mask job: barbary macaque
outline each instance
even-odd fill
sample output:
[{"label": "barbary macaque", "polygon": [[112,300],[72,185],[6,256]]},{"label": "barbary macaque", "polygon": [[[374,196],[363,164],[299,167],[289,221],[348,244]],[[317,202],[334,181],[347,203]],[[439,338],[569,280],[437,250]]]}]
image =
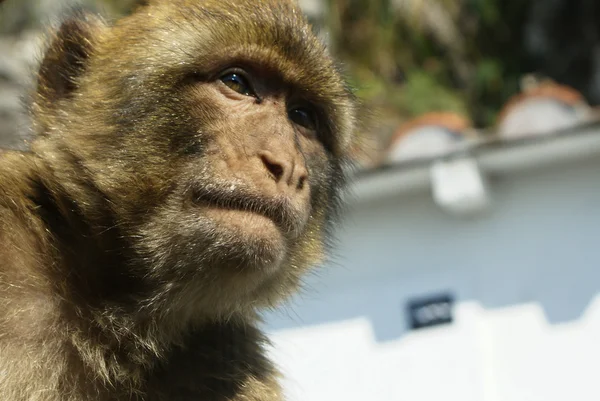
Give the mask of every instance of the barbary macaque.
[{"label": "barbary macaque", "polygon": [[356,103],[326,49],[316,38],[297,5],[291,0],[151,0],[113,25],[81,10],[66,18],[50,39],[40,65],[30,111],[35,135],[29,152],[5,151],[0,160],[0,400],[15,401],[273,401],[283,399],[277,372],[265,355],[265,339],[259,328],[259,311],[276,305],[299,286],[303,274],[326,256],[344,182],[343,167],[353,137]]}]

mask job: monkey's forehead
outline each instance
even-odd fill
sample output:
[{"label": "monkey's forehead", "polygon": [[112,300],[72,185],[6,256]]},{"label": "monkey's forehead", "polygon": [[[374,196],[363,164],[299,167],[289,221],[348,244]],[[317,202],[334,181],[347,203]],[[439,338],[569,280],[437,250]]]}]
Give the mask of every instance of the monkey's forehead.
[{"label": "monkey's forehead", "polygon": [[112,56],[119,56],[118,48],[138,53],[141,59],[145,55],[149,56],[145,61],[147,66],[170,68],[174,65],[194,67],[198,72],[222,67],[223,63],[247,60],[278,72],[287,82],[301,81],[304,88],[314,83],[316,92],[325,91],[334,95],[345,95],[345,87],[325,47],[316,36],[295,2],[283,0],[253,0],[219,1],[177,0],[173,1],[155,0],[156,4],[145,7],[130,19],[125,19],[115,27],[114,32],[117,37],[109,41],[115,48],[108,51]]}]

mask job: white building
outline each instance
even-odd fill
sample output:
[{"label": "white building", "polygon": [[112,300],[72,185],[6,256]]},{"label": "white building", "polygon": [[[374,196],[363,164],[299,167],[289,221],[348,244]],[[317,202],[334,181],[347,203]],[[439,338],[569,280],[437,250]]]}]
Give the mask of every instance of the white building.
[{"label": "white building", "polygon": [[[333,264],[322,269],[307,280],[306,291],[284,309],[265,317],[275,345],[273,355],[287,377],[285,383],[290,401],[420,401],[531,401],[600,400],[600,125],[539,137],[485,141],[455,152],[440,160],[416,160],[361,173],[356,180],[354,203],[339,236],[338,256]],[[423,324],[435,324],[430,328],[412,329]]]}]

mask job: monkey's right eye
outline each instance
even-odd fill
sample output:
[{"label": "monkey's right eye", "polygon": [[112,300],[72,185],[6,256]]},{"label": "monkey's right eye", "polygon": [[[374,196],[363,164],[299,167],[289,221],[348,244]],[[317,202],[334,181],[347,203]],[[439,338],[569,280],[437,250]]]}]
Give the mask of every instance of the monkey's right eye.
[{"label": "monkey's right eye", "polygon": [[243,95],[248,96],[256,97],[255,93],[248,81],[246,77],[241,74],[237,72],[228,72],[219,78],[223,83],[231,89]]}]

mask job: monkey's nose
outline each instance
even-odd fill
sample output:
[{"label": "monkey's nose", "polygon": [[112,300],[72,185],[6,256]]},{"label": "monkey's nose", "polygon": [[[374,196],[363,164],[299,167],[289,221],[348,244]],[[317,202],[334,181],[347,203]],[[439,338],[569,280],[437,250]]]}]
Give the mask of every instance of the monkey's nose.
[{"label": "monkey's nose", "polygon": [[288,161],[283,157],[277,156],[270,152],[265,151],[260,153],[260,158],[265,168],[269,174],[277,184],[277,185],[283,189],[288,190],[300,191],[304,189],[308,176],[308,172],[304,165],[292,160]]}]

